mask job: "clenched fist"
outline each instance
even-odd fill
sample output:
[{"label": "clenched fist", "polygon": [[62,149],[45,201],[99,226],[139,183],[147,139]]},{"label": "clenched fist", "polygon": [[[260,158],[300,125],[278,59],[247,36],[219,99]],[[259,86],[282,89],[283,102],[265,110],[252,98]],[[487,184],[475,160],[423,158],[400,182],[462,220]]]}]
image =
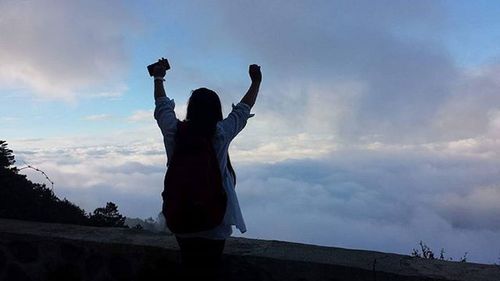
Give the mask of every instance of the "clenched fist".
[{"label": "clenched fist", "polygon": [[262,80],[262,76],[260,68],[260,66],[255,64],[253,64],[249,66],[249,75],[253,83],[260,83]]}]

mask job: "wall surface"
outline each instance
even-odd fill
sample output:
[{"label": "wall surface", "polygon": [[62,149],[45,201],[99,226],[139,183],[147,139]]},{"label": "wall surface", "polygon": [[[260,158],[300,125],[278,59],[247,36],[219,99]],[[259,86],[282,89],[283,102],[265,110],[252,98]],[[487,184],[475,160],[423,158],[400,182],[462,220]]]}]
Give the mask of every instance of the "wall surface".
[{"label": "wall surface", "polygon": [[[129,229],[85,227],[81,226],[30,222],[0,219],[0,280],[175,280],[179,269],[179,251],[174,236]],[[500,266],[419,259],[401,255],[369,251],[354,250],[283,242],[237,238],[227,240],[224,252],[224,280],[308,280],[371,280],[441,280],[500,281]]]}]

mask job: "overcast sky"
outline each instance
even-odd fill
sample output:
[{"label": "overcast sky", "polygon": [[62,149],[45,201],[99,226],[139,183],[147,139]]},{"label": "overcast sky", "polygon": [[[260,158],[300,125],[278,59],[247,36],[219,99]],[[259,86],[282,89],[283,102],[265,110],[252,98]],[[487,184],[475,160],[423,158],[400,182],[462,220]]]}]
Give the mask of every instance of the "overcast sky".
[{"label": "overcast sky", "polygon": [[[167,94],[176,100],[178,117],[182,120],[190,91],[199,87],[210,87],[220,95],[225,113],[241,98],[249,85],[248,64],[255,63],[262,65],[263,79],[260,95],[246,128],[234,141],[230,151],[238,177],[237,190],[248,231],[242,236],[410,254],[421,239],[437,252],[444,247],[447,255],[456,259],[468,252],[469,261],[500,263],[500,16],[500,3],[493,1],[108,1],[22,1],[1,0],[0,5],[0,139],[5,139],[14,150],[20,167],[25,162],[44,170],[55,183],[55,192],[89,211],[110,201],[117,203],[122,213],[131,217],[156,217],[160,209],[166,158],[160,133],[152,116],[153,105],[152,82],[145,67],[162,56],[168,58],[172,67],[166,78]],[[25,170],[33,181],[45,182],[41,176]]]}]

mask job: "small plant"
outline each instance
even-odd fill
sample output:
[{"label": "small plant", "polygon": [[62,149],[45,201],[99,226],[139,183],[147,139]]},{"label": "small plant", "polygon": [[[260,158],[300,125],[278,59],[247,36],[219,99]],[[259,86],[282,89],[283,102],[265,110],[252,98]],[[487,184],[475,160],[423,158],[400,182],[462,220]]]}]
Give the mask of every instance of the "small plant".
[{"label": "small plant", "polygon": [[460,262],[464,262],[463,263],[467,262],[467,256],[468,252],[465,252],[463,256],[461,257]]},{"label": "small plant", "polygon": [[[417,257],[427,259],[435,259],[433,251],[422,241],[420,241],[419,244],[421,250],[419,252],[419,250],[414,248],[411,255],[414,257]],[[442,256],[444,253],[444,249],[442,249],[441,252]]]},{"label": "small plant", "polygon": [[444,258],[445,251],[444,248],[441,248],[440,255],[439,259],[441,260],[445,260],[445,256]]},{"label": "small plant", "polygon": [[[439,256],[439,258],[436,258],[434,253],[430,247],[426,245],[423,241],[419,242],[420,249],[415,249],[414,247],[410,255],[413,257],[426,259],[435,260],[444,260],[453,261],[452,257],[445,258],[445,252],[444,248],[441,248]],[[467,258],[468,252],[465,252],[463,256],[459,259],[459,262],[467,262]]]},{"label": "small plant", "polygon": [[136,224],[133,228],[133,229],[138,230],[143,230],[143,229],[142,225],[138,224]]}]

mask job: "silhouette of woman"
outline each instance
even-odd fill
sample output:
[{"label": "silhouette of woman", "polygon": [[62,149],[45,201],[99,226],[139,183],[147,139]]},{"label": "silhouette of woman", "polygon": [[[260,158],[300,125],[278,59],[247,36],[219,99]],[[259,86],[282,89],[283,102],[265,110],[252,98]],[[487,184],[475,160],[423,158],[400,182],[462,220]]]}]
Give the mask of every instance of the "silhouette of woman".
[{"label": "silhouette of woman", "polygon": [[[232,110],[227,117],[223,119],[220,99],[215,92],[206,88],[200,88],[192,92],[188,102],[186,120],[202,135],[211,137],[213,146],[217,157],[222,177],[222,184],[227,196],[226,211],[221,224],[212,229],[194,233],[176,234],[176,238],[181,250],[181,259],[184,275],[188,278],[197,277],[191,275],[202,275],[206,278],[214,278],[220,267],[220,262],[226,239],[232,235],[232,224],[242,233],[246,232],[246,228],[235,191],[236,177],[228,153],[229,145],[234,138],[245,126],[248,118],[254,115],[249,113],[256,100],[262,78],[260,66],[253,64],[248,67],[251,84],[248,90],[239,103],[232,106]],[[174,100],[167,97],[163,84],[166,71],[169,67],[168,61],[162,58],[152,68],[151,73],[154,78],[154,85],[155,109],[154,116],[163,135],[168,161],[170,162],[174,150],[178,119],[176,117],[174,110],[175,105]]]}]

